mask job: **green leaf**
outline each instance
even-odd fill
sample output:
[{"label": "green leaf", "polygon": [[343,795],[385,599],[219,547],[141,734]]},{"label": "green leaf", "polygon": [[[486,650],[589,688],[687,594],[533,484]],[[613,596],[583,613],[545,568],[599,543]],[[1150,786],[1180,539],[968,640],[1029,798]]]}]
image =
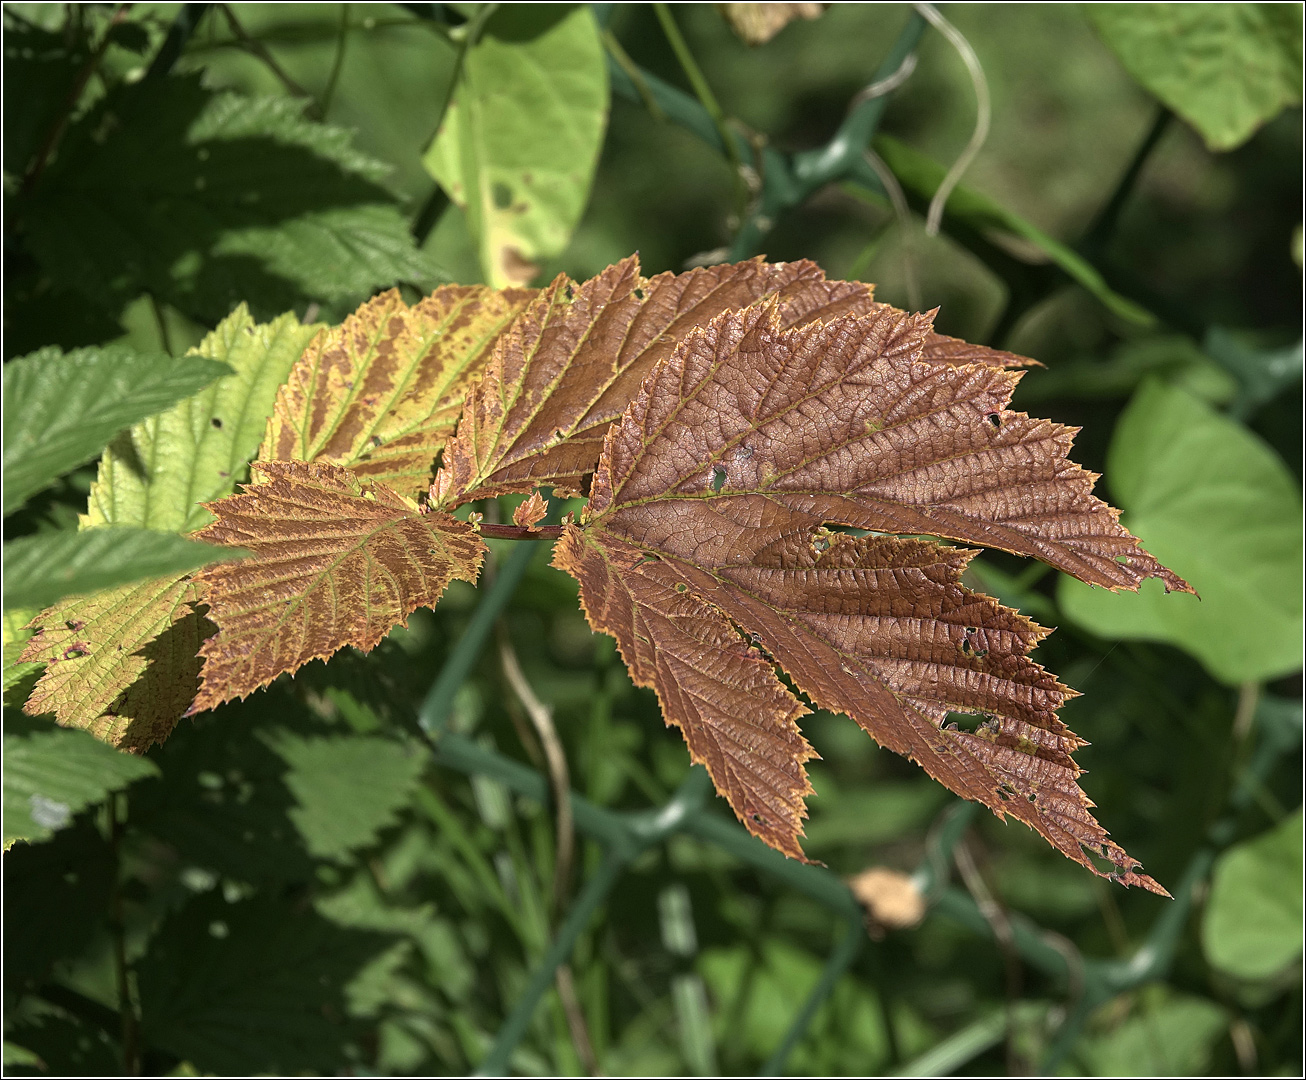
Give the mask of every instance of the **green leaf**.
[{"label": "green leaf", "polygon": [[45,607],[65,596],[86,594],[147,578],[179,574],[216,561],[242,557],[246,553],[229,547],[204,544],[172,534],[137,528],[116,527],[40,534],[23,537],[3,545],[6,578],[4,596],[4,606]]},{"label": "green leaf", "polygon": [[345,986],[370,960],[393,945],[393,937],[339,927],[301,904],[264,897],[228,904],[217,892],[199,896],[166,921],[137,967],[143,1024],[147,1043],[191,1062],[200,1072],[227,1075],[334,1073],[348,1060],[348,1047],[357,1030],[345,1020]]},{"label": "green leaf", "polygon": [[79,349],[64,355],[54,346],[8,362],[3,369],[3,424],[4,514],[10,514],[28,497],[68,471],[92,459],[121,430],[200,390],[230,370],[226,365],[206,360],[174,359],[162,353],[138,353],[121,346]]},{"label": "green leaf", "polygon": [[3,65],[4,91],[11,101],[23,100],[23,109],[10,109],[3,126],[3,153],[6,171],[14,175],[22,175],[44,137],[56,121],[87,55],[87,43],[83,35],[55,32],[31,25],[22,20],[5,18],[3,38]]},{"label": "green leaf", "polygon": [[268,313],[286,309],[308,297],[324,303],[352,306],[376,288],[410,280],[426,283],[433,268],[417,250],[392,194],[379,183],[388,168],[353,149],[346,131],[303,119],[303,102],[287,98],[250,98],[203,89],[199,76],[187,75],[117,86],[66,131],[58,156],[29,196],[12,204],[31,250],[56,283],[74,286],[101,306],[114,311],[146,290],[203,323],[214,324],[244,299]]},{"label": "green leaf", "polygon": [[1089,1065],[1091,1076],[1187,1076],[1204,1074],[1214,1044],[1229,1023],[1223,1009],[1208,999],[1176,994],[1155,986],[1155,993],[1143,994],[1134,1014],[1110,1031],[1081,1041],[1079,1052]]},{"label": "green leaf", "polygon": [[46,839],[70,823],[77,812],[140,779],[158,775],[158,768],[148,759],[112,749],[85,732],[50,726],[31,721],[17,730],[8,722],[3,738],[4,759],[3,782],[4,831],[3,842],[6,849],[16,840],[33,841]]},{"label": "green leaf", "polygon": [[1085,14],[1131,75],[1163,103],[1198,130],[1212,151],[1232,150],[1285,107],[1301,102],[1303,10],[1299,4],[1253,3],[1192,4],[1186,3],[1084,4]]},{"label": "green leaf", "polygon": [[1229,411],[1236,419],[1246,419],[1278,395],[1285,387],[1303,377],[1303,343],[1300,338],[1295,344],[1279,348],[1263,348],[1247,335],[1214,325],[1208,330],[1204,344],[1205,351],[1235,378],[1239,389]]},{"label": "green leaf", "polygon": [[1214,966],[1238,978],[1253,980],[1271,977],[1301,955],[1303,944],[1303,910],[1302,877],[1303,814],[1301,808],[1274,828],[1223,853],[1216,862],[1202,926],[1202,946],[1208,961]]},{"label": "green leaf", "polygon": [[312,856],[336,859],[373,842],[382,828],[397,821],[396,812],[407,803],[428,759],[424,748],[381,737],[349,736],[305,737],[282,729],[267,733],[263,740],[287,762],[291,769],[284,778],[298,805],[288,812]]},{"label": "green leaf", "polygon": [[1177,388],[1151,380],[1142,386],[1117,423],[1106,466],[1114,501],[1125,510],[1122,520],[1153,554],[1194,586],[1201,598],[1178,594],[1164,595],[1159,582],[1146,582],[1138,593],[1109,593],[1063,577],[1057,594],[1064,613],[1085,628],[1107,638],[1163,641],[1179,646],[1197,657],[1215,678],[1230,684],[1267,679],[1293,672],[1301,665],[1302,615],[1302,514],[1299,489],[1278,455],[1250,431]]},{"label": "green leaf", "polygon": [[3,690],[7,696],[9,690],[33,672],[44,667],[41,663],[20,661],[20,656],[27,642],[36,631],[26,625],[39,613],[37,608],[15,608],[3,610]]},{"label": "green leaf", "polygon": [[[1086,290],[1116,316],[1136,326],[1153,327],[1158,322],[1151,312],[1111,289],[1096,268],[1069,247],[1049,236],[1030,222],[981,194],[959,184],[952,192],[945,207],[944,226],[951,218],[980,231],[994,229],[1013,235],[1033,245],[1070,278]],[[932,198],[946,174],[946,167],[891,136],[879,134],[874,141],[874,146],[909,195],[924,203]],[[859,198],[863,189],[852,188]]]},{"label": "green leaf", "polygon": [[[44,843],[16,845],[4,853],[4,980],[7,988],[45,981],[55,961],[80,957],[98,934],[104,933],[102,920],[116,873],[114,853],[88,813]],[[46,1049],[27,1037],[23,1042]]]},{"label": "green leaf", "polygon": [[606,61],[594,17],[587,6],[506,5],[489,19],[478,42],[468,50],[456,96],[423,160],[428,171],[466,213],[470,229],[478,242],[485,281],[494,286],[525,284],[538,272],[532,261],[562,254],[585,206],[603,138],[609,102]]},{"label": "green leaf", "polygon": [[244,303],[239,306],[189,355],[188,363],[222,361],[235,373],[163,413],[146,420],[113,442],[102,459],[82,527],[106,524],[136,526],[174,532],[191,532],[214,520],[200,504],[232,494],[258,448],[280,386],[321,325],[301,325],[293,313],[284,314],[269,323],[256,325]]}]

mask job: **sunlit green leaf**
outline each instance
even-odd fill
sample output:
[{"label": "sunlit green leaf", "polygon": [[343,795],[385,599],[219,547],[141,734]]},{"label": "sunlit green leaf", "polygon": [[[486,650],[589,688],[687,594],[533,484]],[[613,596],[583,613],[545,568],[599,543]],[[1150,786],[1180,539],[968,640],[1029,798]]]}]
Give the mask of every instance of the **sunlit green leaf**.
[{"label": "sunlit green leaf", "polygon": [[65,596],[85,594],[147,578],[178,574],[218,561],[244,556],[239,549],[198,543],[173,534],[144,529],[117,527],[41,534],[19,538],[4,545],[5,579],[4,604],[22,607],[45,607]]},{"label": "sunlit green leaf", "polygon": [[423,162],[454,202],[466,209],[469,226],[478,241],[485,282],[497,286],[524,284],[536,275],[535,261],[562,253],[586,204],[606,123],[608,104],[607,68],[594,17],[586,5],[506,5],[489,19],[478,42],[467,53],[457,94]]},{"label": "sunlit green leaf", "polygon": [[1212,150],[1232,150],[1282,109],[1301,102],[1302,64],[1302,9],[1300,4],[1256,3],[1133,3],[1082,5],[1086,15],[1132,76],[1172,110],[1195,127]]},{"label": "sunlit green leaf", "polygon": [[1144,384],[1120,418],[1112,441],[1106,473],[1113,498],[1125,511],[1122,521],[1156,557],[1192,584],[1202,598],[1164,593],[1159,582],[1146,582],[1138,593],[1111,593],[1062,577],[1058,597],[1065,613],[1082,626],[1107,638],[1165,641],[1196,655],[1216,678],[1233,684],[1291,673],[1301,665],[1302,617],[1302,509],[1298,486],[1276,454],[1251,432],[1179,389],[1154,381]]},{"label": "sunlit green leaf", "polygon": [[139,353],[121,346],[79,349],[66,355],[51,347],[4,364],[4,514],[17,509],[25,499],[64,473],[92,459],[119,431],[189,396],[230,371],[226,365],[207,359],[174,359],[162,353]]}]

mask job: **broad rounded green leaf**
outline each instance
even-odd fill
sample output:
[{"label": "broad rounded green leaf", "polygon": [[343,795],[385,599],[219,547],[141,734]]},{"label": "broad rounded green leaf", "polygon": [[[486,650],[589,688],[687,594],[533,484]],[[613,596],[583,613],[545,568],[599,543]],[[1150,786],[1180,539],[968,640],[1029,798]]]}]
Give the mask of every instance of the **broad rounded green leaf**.
[{"label": "broad rounded green leaf", "polygon": [[4,545],[5,579],[4,602],[6,606],[45,607],[66,596],[86,594],[148,578],[180,574],[213,562],[242,557],[245,553],[237,549],[200,543],[173,534],[144,529],[119,527],[40,534],[20,538]]},{"label": "broad rounded green leaf", "polygon": [[1300,4],[1256,3],[1140,3],[1084,5],[1084,12],[1132,76],[1172,110],[1197,129],[1212,150],[1229,150],[1239,145],[1283,108],[1301,102],[1302,62],[1302,9]]},{"label": "broad rounded green leaf", "polygon": [[465,208],[472,233],[477,239],[486,283],[497,286],[525,284],[537,273],[533,261],[562,253],[585,207],[603,137],[608,107],[607,66],[594,17],[587,6],[506,5],[489,19],[478,42],[468,51],[456,96],[423,163],[455,203]]},{"label": "broad rounded green leaf", "polygon": [[1107,475],[1116,502],[1124,508],[1123,522],[1163,562],[1191,583],[1202,599],[1178,594],[1165,595],[1159,582],[1146,582],[1138,593],[1109,593],[1063,577],[1058,591],[1063,612],[1083,627],[1108,638],[1163,641],[1182,647],[1198,658],[1217,679],[1232,684],[1284,675],[1300,667],[1302,634],[1301,497],[1284,463],[1256,435],[1179,389],[1153,381],[1143,385],[1119,420],[1110,448]]},{"label": "broad rounded green leaf", "polygon": [[1302,872],[1303,816],[1301,809],[1274,828],[1225,852],[1215,864],[1211,890],[1202,925],[1202,945],[1208,961],[1215,967],[1242,979],[1261,979],[1274,975],[1297,957],[1303,949],[1303,911]]},{"label": "broad rounded green leaf", "polygon": [[231,370],[226,365],[207,359],[175,359],[162,353],[139,353],[123,346],[81,348],[65,355],[54,346],[4,364],[3,447],[4,488],[3,507],[5,515],[18,508],[26,498],[70,470],[90,460],[123,429],[191,395]]},{"label": "broad rounded green leaf", "polygon": [[3,740],[4,756],[3,798],[4,812],[3,842],[6,849],[16,840],[43,840],[70,823],[77,812],[137,780],[158,775],[158,768],[145,758],[112,749],[86,733],[27,721],[19,730],[6,730]]},{"label": "broad rounded green leaf", "polygon": [[1090,1065],[1090,1074],[1100,1076],[1184,1076],[1205,1074],[1213,1046],[1227,1026],[1229,1018],[1221,1007],[1206,998],[1177,994],[1157,986],[1154,993],[1145,997],[1125,1020],[1109,1030],[1082,1040],[1079,1045],[1079,1055]]}]

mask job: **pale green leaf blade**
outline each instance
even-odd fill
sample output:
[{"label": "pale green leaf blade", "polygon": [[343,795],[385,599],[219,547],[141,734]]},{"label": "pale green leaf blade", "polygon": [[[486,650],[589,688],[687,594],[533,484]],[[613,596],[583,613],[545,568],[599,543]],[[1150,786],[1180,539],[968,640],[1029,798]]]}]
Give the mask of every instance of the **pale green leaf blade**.
[{"label": "pale green leaf blade", "polygon": [[27,642],[35,631],[26,626],[39,611],[34,608],[6,608],[3,612],[3,691],[7,696],[10,688],[18,684],[27,676],[43,666],[39,663],[21,661],[20,657]]},{"label": "pale green leaf blade", "polygon": [[342,858],[352,850],[372,844],[381,829],[397,821],[396,814],[407,802],[427,762],[427,753],[418,745],[408,746],[388,738],[365,736],[307,737],[276,728],[263,739],[291,767],[284,780],[299,805],[288,811],[310,854],[320,858]]},{"label": "pale green leaf blade", "polygon": [[1236,977],[1250,980],[1268,978],[1283,969],[1301,953],[1303,946],[1303,909],[1302,876],[1303,815],[1300,809],[1270,830],[1223,853],[1214,866],[1211,890],[1202,925],[1202,947],[1211,964]]},{"label": "pale green leaf blade", "polygon": [[1300,4],[1250,3],[1142,3],[1134,4],[1090,4],[1083,7],[1088,18],[1131,75],[1168,107],[1198,130],[1211,150],[1235,149],[1284,108],[1301,102],[1302,64],[1302,9]]},{"label": "pale green leaf blade", "polygon": [[26,498],[70,470],[92,459],[118,432],[194,393],[229,371],[225,365],[208,360],[178,360],[161,353],[140,353],[123,346],[81,348],[65,355],[53,346],[11,361],[4,366],[3,442],[4,514],[17,509]]},{"label": "pale green leaf blade", "polygon": [[19,731],[6,730],[4,735],[3,842],[6,849],[16,840],[33,841],[45,840],[87,806],[102,801],[110,792],[120,790],[137,780],[158,775],[158,767],[146,758],[115,750],[83,732],[31,723]]},{"label": "pale green leaf blade", "polygon": [[189,532],[210,523],[212,515],[199,504],[231,494],[260,445],[278,390],[306,347],[322,327],[302,324],[289,312],[268,323],[256,324],[243,303],[210,334],[185,362],[194,364],[220,360],[235,372],[158,416],[148,419],[114,442],[104,455],[82,521],[83,527],[106,524],[137,526],[171,532]]},{"label": "pale green leaf blade", "polygon": [[1125,511],[1122,521],[1161,560],[1191,583],[1201,598],[1163,592],[1149,581],[1137,594],[1112,594],[1063,577],[1058,598],[1066,615],[1085,628],[1110,639],[1165,641],[1190,651],[1219,680],[1231,684],[1277,677],[1301,666],[1302,617],[1302,500],[1290,473],[1275,453],[1250,431],[1177,388],[1152,381],[1144,384],[1122,415],[1112,439],[1107,471],[1115,500]]},{"label": "pale green leaf blade", "polygon": [[174,534],[122,527],[39,534],[20,538],[4,545],[5,581],[4,606],[45,607],[65,596],[88,594],[152,577],[181,574],[218,561],[241,557],[246,553],[229,547],[198,543]]},{"label": "pale green leaf blade", "polygon": [[1173,992],[1167,987],[1157,987],[1154,996],[1138,1003],[1124,1021],[1080,1041],[1078,1052],[1090,1067],[1090,1074],[1098,1076],[1191,1076],[1208,1074],[1208,1064],[1214,1044],[1228,1028],[1229,1018],[1225,1010],[1209,999]]},{"label": "pale green leaf blade", "polygon": [[594,16],[586,6],[506,5],[489,19],[479,40],[468,52],[456,98],[423,161],[427,169],[456,203],[465,207],[469,225],[478,242],[486,282],[497,287],[527,283],[537,271],[532,262],[562,253],[586,204],[603,137],[609,103],[606,61]]}]

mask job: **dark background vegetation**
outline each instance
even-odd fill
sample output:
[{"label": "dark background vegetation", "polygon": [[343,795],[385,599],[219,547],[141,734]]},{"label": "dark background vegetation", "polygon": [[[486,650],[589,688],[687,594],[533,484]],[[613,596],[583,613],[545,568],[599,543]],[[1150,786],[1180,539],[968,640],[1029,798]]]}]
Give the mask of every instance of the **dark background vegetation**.
[{"label": "dark background vegetation", "polygon": [[[350,653],[181,726],[152,756],[162,773],[128,789],[126,831],[110,836],[103,809],[89,811],[45,843],[18,846],[4,855],[6,1047],[15,1073],[115,1073],[123,1066],[113,952],[122,942],[142,1012],[144,1070],[456,1073],[474,1069],[546,943],[553,835],[548,809],[428,761],[409,734],[413,712],[478,601],[473,588],[456,582],[435,612],[419,612],[366,660]],[[680,837],[643,855],[621,880],[573,959],[578,993],[602,1068],[612,1074],[756,1071],[772,1050],[839,935],[828,910],[709,846]],[[1267,350],[1300,340],[1301,272],[1291,248],[1301,217],[1301,110],[1289,108],[1232,153],[1212,154],[1181,120],[1168,122],[1098,260],[1113,285],[1199,344],[1211,326],[1226,326]],[[265,55],[368,155],[394,168],[376,182],[411,223],[438,209],[408,291],[480,277],[459,211],[447,207],[420,164],[451,77],[453,51],[425,17],[441,5],[232,5],[248,41],[210,9],[170,76],[253,95],[295,96]],[[1092,742],[1077,756],[1103,825],[1160,882],[1174,888],[1226,801],[1240,747],[1233,726],[1240,690],[1215,681],[1193,657],[1170,645],[1104,640],[1061,619],[1052,573],[1020,585],[1039,621],[1059,627],[1036,656],[1082,694],[1064,710],[1067,724]],[[1159,113],[1073,5],[950,5],[945,12],[973,44],[993,89],[993,132],[963,182],[1068,244],[1082,238]],[[1035,1004],[981,1051],[946,1062],[960,1074],[1035,1070],[1072,995],[987,938],[931,915],[915,930],[889,933],[864,951],[789,1060],[793,1073],[887,1073],[1014,1002]],[[91,290],[42,248],[21,177],[29,154],[64,106],[73,72],[108,25],[109,5],[5,5],[5,356],[119,340],[180,354],[226,314],[152,288]],[[588,631],[571,580],[549,568],[541,550],[503,622],[532,685],[553,709],[577,789],[601,805],[634,809],[665,802],[689,768],[681,738],[664,728],[653,694],[632,687],[610,641]],[[1201,894],[1164,979],[1120,995],[1096,1012],[1060,1072],[1299,1073],[1301,1041],[1300,959],[1267,980],[1241,981],[1212,968],[1199,943]],[[1102,384],[1094,375],[1138,335],[1079,287],[1064,284],[993,342],[1007,297],[1001,280],[953,238],[925,238],[918,223],[911,241],[924,299],[944,332],[1022,352],[1048,366],[1027,376],[1016,405],[1083,429],[1074,457],[1101,473],[1115,422],[1143,372]],[[616,96],[589,207],[558,269],[580,280],[636,249],[647,273],[678,269],[731,240],[732,180],[722,157],[689,133]],[[675,16],[727,114],[786,150],[823,145],[910,15],[906,5],[842,5],[754,50],[739,42],[711,4],[676,5]],[[878,864],[911,871],[923,861],[932,824],[954,799],[911,764],[879,749],[846,718],[816,714],[803,727],[818,749],[807,851],[844,875]],[[976,817],[966,848],[992,895],[1088,957],[1124,957],[1147,936],[1166,901],[1095,879],[1026,829]],[[903,242],[889,211],[831,185],[782,219],[766,244],[770,259],[814,258],[833,278],[857,269],[883,300],[907,306]],[[940,36],[926,33],[916,74],[891,100],[882,130],[946,164],[969,138],[975,107],[961,61]],[[491,647],[456,699],[454,729],[525,762],[519,715]],[[151,65],[179,5],[137,4],[83,103]],[[384,281],[324,294],[283,282],[271,297],[256,259],[223,270],[250,303],[338,320]],[[619,5],[609,25],[634,61],[675,85],[688,86],[649,5]],[[1235,820],[1235,840],[1259,835],[1300,804],[1300,761],[1287,753]],[[1246,419],[1301,480],[1301,374]],[[580,1066],[560,1008],[550,996],[513,1061],[520,1071],[574,1071]],[[7,538],[67,524],[84,506],[89,467],[44,494],[5,524]],[[171,161],[166,122],[120,167],[149,172]],[[1260,694],[1300,716],[1300,674],[1272,681]],[[385,793],[361,835],[349,835],[349,800]],[[986,554],[995,581],[1024,572],[1021,560]],[[213,242],[202,231],[180,233],[170,260]],[[302,172],[278,193],[293,206]],[[339,758],[309,752],[327,735]],[[598,853],[585,847],[580,878],[593,870]],[[332,85],[343,24],[348,44]]]}]

